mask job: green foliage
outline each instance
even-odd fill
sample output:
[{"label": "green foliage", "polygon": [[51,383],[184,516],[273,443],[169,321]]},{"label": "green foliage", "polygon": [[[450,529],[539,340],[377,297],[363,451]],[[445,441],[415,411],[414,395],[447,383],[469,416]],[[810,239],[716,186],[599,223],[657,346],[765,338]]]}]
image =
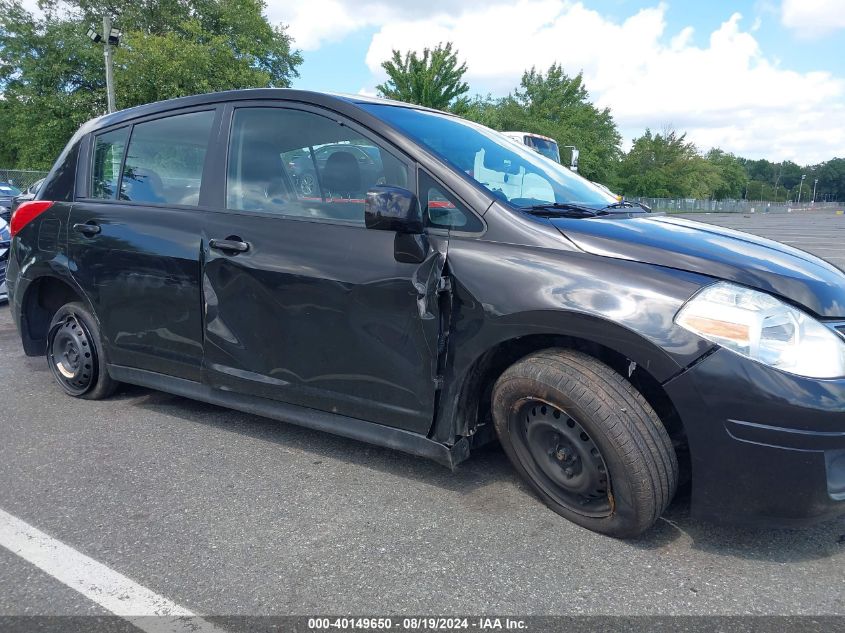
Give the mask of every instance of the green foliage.
[{"label": "green foliage", "polygon": [[785,161],[779,165],[778,174],[780,177],[780,185],[790,190],[796,187],[801,182],[801,175],[806,172],[798,165],[791,161]]},{"label": "green foliage", "polygon": [[438,44],[434,49],[424,49],[422,57],[418,57],[415,51],[406,52],[403,58],[398,50],[393,50],[392,58],[382,63],[382,68],[388,73],[388,80],[377,87],[378,93],[384,97],[438,109],[446,109],[459,100],[469,91],[469,86],[461,80],[467,69],[466,64],[458,61],[457,51],[453,51],[452,42]]},{"label": "green foliage", "polygon": [[[783,202],[788,200],[797,201],[800,188],[802,201],[812,201],[814,181],[818,179],[816,187],[816,200],[845,200],[845,158],[834,158],[828,161],[814,165],[800,166],[790,160],[779,163],[774,163],[764,159],[742,161],[750,182],[748,183],[747,198],[751,200],[776,201]],[[800,183],[802,175],[807,175],[802,188]]]},{"label": "green foliage", "polygon": [[749,179],[741,160],[731,153],[727,153],[719,149],[712,149],[705,155],[706,160],[718,171],[719,181],[713,192],[715,199],[739,199],[743,197],[745,188]]},{"label": "green foliage", "polygon": [[[524,131],[550,136],[558,142],[566,163],[564,147],[574,145],[581,151],[579,171],[586,178],[607,184],[613,189],[628,196],[733,199],[796,200],[801,174],[808,174],[802,199],[812,197],[812,180],[818,176],[817,198],[845,199],[845,159],[836,159],[814,166],[802,167],[789,161],[778,164],[765,160],[748,160],[716,148],[703,155],[683,134],[670,129],[656,135],[649,130],[634,141],[632,149],[626,155],[621,152],[619,133],[610,111],[598,108],[591,102],[581,74],[570,78],[559,64],[553,64],[545,74],[533,68],[523,74],[519,87],[506,97],[495,100],[491,95],[434,100],[425,98],[432,64],[428,62],[429,50],[420,61],[413,53],[400,54],[394,50],[393,58],[383,64],[392,80],[378,88],[383,96],[443,109],[447,108],[458,115],[499,131]],[[457,66],[457,56],[452,56],[453,67],[458,69],[457,82],[466,70],[466,65]],[[437,49],[451,51],[451,43]]]},{"label": "green foliage", "polygon": [[501,125],[507,129],[536,132],[555,138],[560,147],[574,145],[580,150],[579,171],[586,178],[601,182],[610,182],[613,178],[614,167],[621,157],[621,137],[609,109],[598,109],[590,100],[580,72],[574,77],[568,76],[559,64],[553,64],[544,75],[533,68],[523,74],[519,89],[503,102]]},{"label": "green foliage", "polygon": [[642,136],[634,140],[633,147],[620,164],[617,182],[619,191],[627,196],[711,198],[716,190],[724,186],[719,166],[700,155],[692,142],[686,142],[686,134],[678,134],[675,130],[667,129],[661,134],[654,134],[649,130]]},{"label": "green foliage", "polygon": [[841,158],[834,158],[813,168],[808,178],[818,178],[819,180],[816,195],[816,199],[824,199],[826,196],[834,200],[845,201],[845,159]]},{"label": "green foliage", "polygon": [[498,124],[498,102],[489,94],[486,96],[476,95],[473,99],[464,98],[457,101],[450,109],[454,114],[492,128],[496,129]]},{"label": "green foliage", "polygon": [[597,109],[591,102],[581,74],[569,78],[559,64],[553,64],[544,75],[533,68],[523,74],[519,87],[510,96],[494,101],[490,96],[460,104],[453,110],[459,115],[501,131],[523,131],[545,135],[555,139],[561,148],[575,145],[580,151],[579,172],[589,179],[601,182],[611,182],[616,165],[621,156],[621,138],[609,109]]},{"label": "green foliage", "polygon": [[116,106],[123,108],[180,96],[236,88],[288,86],[302,60],[284,29],[270,25],[263,14],[265,7],[263,0],[114,0],[109,1],[75,0],[65,3],[69,11],[60,13],[53,3],[41,3],[46,15],[37,18],[23,8],[18,0],[0,0],[0,115],[0,128],[9,132],[0,149],[3,164],[31,168],[48,168],[75,130],[87,120],[106,110],[103,46],[90,41],[85,33],[90,25],[101,30],[103,10],[113,16],[115,27],[122,31],[121,45],[115,51]]},{"label": "green foliage", "polygon": [[16,1],[0,0],[0,92],[4,93],[0,112],[0,128],[3,132],[2,153],[3,164],[31,168],[48,168],[66,142],[82,123],[105,110],[103,58],[101,47],[92,46],[81,23],[73,20],[58,20],[49,14],[44,20],[36,20]]}]

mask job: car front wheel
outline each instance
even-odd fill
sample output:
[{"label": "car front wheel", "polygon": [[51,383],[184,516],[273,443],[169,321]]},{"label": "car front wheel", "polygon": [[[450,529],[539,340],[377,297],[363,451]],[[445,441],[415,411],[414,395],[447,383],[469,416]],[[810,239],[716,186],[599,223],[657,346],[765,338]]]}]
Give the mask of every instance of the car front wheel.
[{"label": "car front wheel", "polygon": [[586,354],[566,349],[549,349],[523,358],[505,371],[495,384],[492,396],[493,417],[498,437],[512,463],[551,509],[575,523],[594,531],[621,538],[639,535],[653,524],[666,508],[675,493],[678,479],[678,461],[668,433],[650,405],[630,383],[609,367]]}]

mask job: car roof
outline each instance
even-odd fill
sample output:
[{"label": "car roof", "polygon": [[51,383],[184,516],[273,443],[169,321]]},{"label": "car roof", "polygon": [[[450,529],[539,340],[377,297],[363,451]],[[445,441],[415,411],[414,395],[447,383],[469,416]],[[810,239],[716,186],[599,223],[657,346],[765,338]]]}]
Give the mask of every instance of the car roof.
[{"label": "car roof", "polygon": [[137,106],[101,116],[91,120],[84,126],[86,132],[143,117],[179,109],[243,100],[284,100],[328,107],[370,105],[388,105],[455,116],[450,113],[436,110],[413,104],[371,96],[311,91],[283,88],[262,88],[225,91],[181,97]]}]

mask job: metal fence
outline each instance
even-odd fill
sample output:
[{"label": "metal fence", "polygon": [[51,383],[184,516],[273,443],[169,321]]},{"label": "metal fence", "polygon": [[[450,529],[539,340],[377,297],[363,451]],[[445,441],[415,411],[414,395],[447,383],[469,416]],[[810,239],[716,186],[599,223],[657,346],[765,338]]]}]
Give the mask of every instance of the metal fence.
[{"label": "metal fence", "polygon": [[4,169],[0,168],[0,182],[6,182],[23,191],[35,182],[45,177],[48,173],[47,171],[31,170],[18,170]]},{"label": "metal fence", "polygon": [[742,213],[788,212],[798,210],[836,210],[843,209],[843,202],[819,202],[803,201],[799,204],[795,202],[762,202],[758,200],[741,200],[673,199],[640,197],[629,199],[647,205],[655,211],[680,213],[707,212]]}]

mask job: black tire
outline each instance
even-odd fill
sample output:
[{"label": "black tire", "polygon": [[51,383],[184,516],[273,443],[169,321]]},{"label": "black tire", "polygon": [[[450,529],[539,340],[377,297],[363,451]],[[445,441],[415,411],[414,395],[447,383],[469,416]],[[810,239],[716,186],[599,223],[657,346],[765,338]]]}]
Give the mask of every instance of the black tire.
[{"label": "black tire", "polygon": [[82,303],[72,302],[61,307],[54,315],[48,332],[46,356],[51,372],[58,383],[67,394],[84,399],[95,400],[106,398],[114,393],[119,384],[108,375],[105,353],[96,320]]},{"label": "black tire", "polygon": [[609,367],[586,354],[566,349],[549,349],[528,356],[508,368],[495,383],[492,395],[492,411],[497,434],[506,453],[517,470],[551,509],[577,524],[597,532],[620,538],[637,536],[650,527],[664,511],[676,491],[678,479],[678,461],[667,431],[650,405],[630,383]]}]

